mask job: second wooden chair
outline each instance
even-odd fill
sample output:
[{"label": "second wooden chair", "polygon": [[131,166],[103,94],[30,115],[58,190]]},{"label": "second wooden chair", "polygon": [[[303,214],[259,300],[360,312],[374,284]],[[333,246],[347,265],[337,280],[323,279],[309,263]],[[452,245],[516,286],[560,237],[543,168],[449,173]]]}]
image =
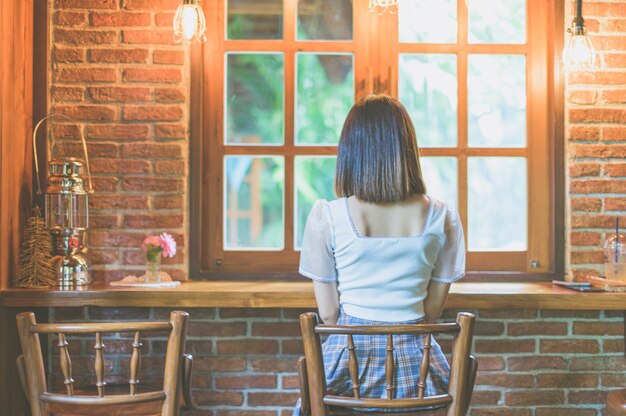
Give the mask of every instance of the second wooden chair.
[{"label": "second wooden chair", "polygon": [[[316,313],[305,313],[300,316],[300,323],[303,337],[305,356],[298,361],[300,377],[302,410],[304,415],[325,416],[337,414],[355,413],[354,409],[392,409],[399,411],[421,407],[446,406],[440,409],[405,413],[415,415],[433,415],[462,416],[467,413],[473,389],[477,368],[477,363],[474,357],[470,355],[473,333],[474,315],[469,313],[458,313],[456,323],[377,326],[342,326],[320,325]],[[387,356],[385,366],[387,399],[364,398],[359,396],[359,372],[353,339],[353,335],[378,335],[387,337]],[[420,380],[415,380],[420,397],[393,399],[395,373],[393,336],[401,334],[424,335],[424,356],[420,368]],[[347,334],[348,366],[354,392],[353,397],[334,396],[327,394],[321,340],[321,334]],[[448,393],[436,396],[423,397],[429,368],[430,335],[448,333],[456,335],[453,347]],[[369,412],[364,414],[371,416],[377,414]],[[392,413],[397,416],[402,413]]]},{"label": "second wooden chair", "polygon": [[[179,412],[181,390],[185,392],[186,401],[190,402],[189,394],[190,388],[191,357],[184,354],[188,316],[186,312],[175,311],[171,313],[170,322],[137,322],[37,324],[33,313],[23,313],[17,316],[17,323],[23,355],[17,359],[18,372],[30,405],[32,416],[47,416],[51,413],[94,416],[101,415],[148,415],[177,416]],[[130,363],[130,373],[129,380],[124,393],[105,384],[105,362],[103,333],[130,332],[134,333]],[[165,360],[165,369],[162,389],[144,391],[139,385],[138,373],[140,368],[142,339],[141,332],[168,332],[168,339]],[[94,366],[96,382],[94,389],[83,389],[75,386],[72,376],[72,364],[65,335],[90,334],[95,334],[95,362]],[[59,393],[49,392],[47,386],[39,334],[57,334],[58,341],[60,365],[64,380],[64,391]],[[187,384],[184,389],[182,384]]]}]

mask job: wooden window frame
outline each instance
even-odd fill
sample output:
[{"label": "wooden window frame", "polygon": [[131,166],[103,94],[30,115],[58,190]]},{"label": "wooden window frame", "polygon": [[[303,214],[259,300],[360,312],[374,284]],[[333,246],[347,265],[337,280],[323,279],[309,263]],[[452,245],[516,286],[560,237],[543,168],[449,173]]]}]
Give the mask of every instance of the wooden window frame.
[{"label": "wooden window frame", "polygon": [[[337,146],[294,146],[294,91],[288,92],[287,85],[295,90],[295,52],[354,52],[355,100],[373,91],[385,92],[397,97],[397,69],[399,53],[452,53],[458,56],[457,62],[459,98],[466,95],[467,85],[467,53],[527,53],[527,97],[545,96],[527,100],[528,137],[544,137],[545,141],[528,140],[526,149],[479,149],[467,147],[467,100],[459,100],[459,146],[453,149],[421,148],[423,156],[457,156],[459,176],[459,209],[463,223],[467,224],[467,188],[463,177],[468,156],[528,156],[528,186],[539,185],[528,192],[528,250],[524,252],[499,252],[495,262],[493,253],[468,252],[468,280],[489,281],[543,281],[563,277],[565,250],[564,233],[564,85],[559,52],[563,46],[564,0],[528,0],[527,19],[533,22],[533,28],[527,26],[527,43],[523,45],[488,45],[467,43],[467,9],[463,1],[458,2],[458,44],[400,44],[396,42],[380,42],[387,47],[378,49],[365,42],[347,41],[320,42],[295,40],[295,19],[283,18],[283,40],[225,40],[225,0],[204,3],[208,30],[206,43],[191,48],[190,177],[190,278],[218,280],[289,280],[296,276],[299,253],[293,250],[293,220],[294,178],[292,174],[295,155],[334,155]],[[284,51],[285,79],[285,143],[279,153],[272,148],[271,154],[285,155],[285,251],[224,251],[222,245],[222,235],[223,169],[219,159],[226,154],[268,154],[268,149],[228,145],[228,153],[224,153],[223,130],[224,53],[230,51],[262,51]],[[397,39],[397,26],[392,15],[382,16],[367,11],[367,0],[354,0],[354,40],[360,29],[385,34],[391,39]],[[283,0],[283,16],[295,16],[296,0]],[[480,265],[488,261],[490,270],[478,270]],[[529,268],[532,260],[538,261],[538,267]],[[533,30],[542,27],[546,30]]]}]

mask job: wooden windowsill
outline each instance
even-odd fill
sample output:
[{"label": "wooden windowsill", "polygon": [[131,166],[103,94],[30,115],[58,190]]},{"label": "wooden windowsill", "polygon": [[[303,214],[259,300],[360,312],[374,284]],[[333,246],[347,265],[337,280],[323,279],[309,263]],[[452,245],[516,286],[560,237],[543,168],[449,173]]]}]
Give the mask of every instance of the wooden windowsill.
[{"label": "wooden windowsill", "polygon": [[[113,307],[229,307],[267,308],[272,307],[297,308],[316,308],[311,282],[219,282],[195,281],[182,283],[178,288],[170,289],[122,288],[96,284],[80,290],[42,289],[9,289],[0,291],[0,307],[73,307],[90,306]],[[626,293],[581,293],[555,286],[550,283],[468,283],[453,284],[446,304],[446,308],[487,309],[503,308],[510,309],[558,309],[581,310],[626,310]]]}]

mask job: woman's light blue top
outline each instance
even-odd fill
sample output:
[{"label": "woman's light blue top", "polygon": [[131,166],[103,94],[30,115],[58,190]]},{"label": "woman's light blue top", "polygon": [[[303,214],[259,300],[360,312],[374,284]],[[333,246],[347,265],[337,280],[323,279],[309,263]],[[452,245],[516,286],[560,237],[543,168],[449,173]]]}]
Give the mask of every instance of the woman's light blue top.
[{"label": "woman's light blue top", "polygon": [[463,277],[465,270],[465,251],[463,230],[457,213],[441,201],[429,196],[429,208],[423,232],[420,236],[402,237],[367,237],[359,235],[351,219],[346,197],[331,201],[317,200],[308,217],[303,239],[299,273],[316,281],[329,283],[337,282],[341,308],[349,315],[368,320],[394,322],[420,319],[424,317],[423,302],[426,297],[428,285],[431,280],[451,283]]}]

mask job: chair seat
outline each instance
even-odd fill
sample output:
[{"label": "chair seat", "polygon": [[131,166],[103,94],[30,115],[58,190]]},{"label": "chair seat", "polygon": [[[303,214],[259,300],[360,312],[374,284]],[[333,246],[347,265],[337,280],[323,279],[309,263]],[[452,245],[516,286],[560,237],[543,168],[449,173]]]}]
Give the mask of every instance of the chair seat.
[{"label": "chair seat", "polygon": [[[162,408],[162,401],[154,402],[120,405],[75,406],[77,405],[48,404],[48,410],[55,416],[156,416],[160,416]],[[124,395],[129,395],[129,384],[110,384],[105,387],[105,396]],[[86,386],[84,387],[74,387],[74,396],[97,396],[97,390],[96,386]],[[137,394],[163,390],[160,388],[140,385],[137,389]],[[64,389],[52,392],[56,394],[66,394]]]},{"label": "chair seat", "polygon": [[608,393],[606,401],[607,406],[608,416],[626,416],[626,389],[621,389],[623,390],[618,390]]},{"label": "chair seat", "polygon": [[331,407],[330,412],[331,416],[445,416],[447,412],[447,408],[443,408],[432,410],[415,411],[407,412],[369,412],[357,411],[349,409],[345,409],[337,407]]}]

